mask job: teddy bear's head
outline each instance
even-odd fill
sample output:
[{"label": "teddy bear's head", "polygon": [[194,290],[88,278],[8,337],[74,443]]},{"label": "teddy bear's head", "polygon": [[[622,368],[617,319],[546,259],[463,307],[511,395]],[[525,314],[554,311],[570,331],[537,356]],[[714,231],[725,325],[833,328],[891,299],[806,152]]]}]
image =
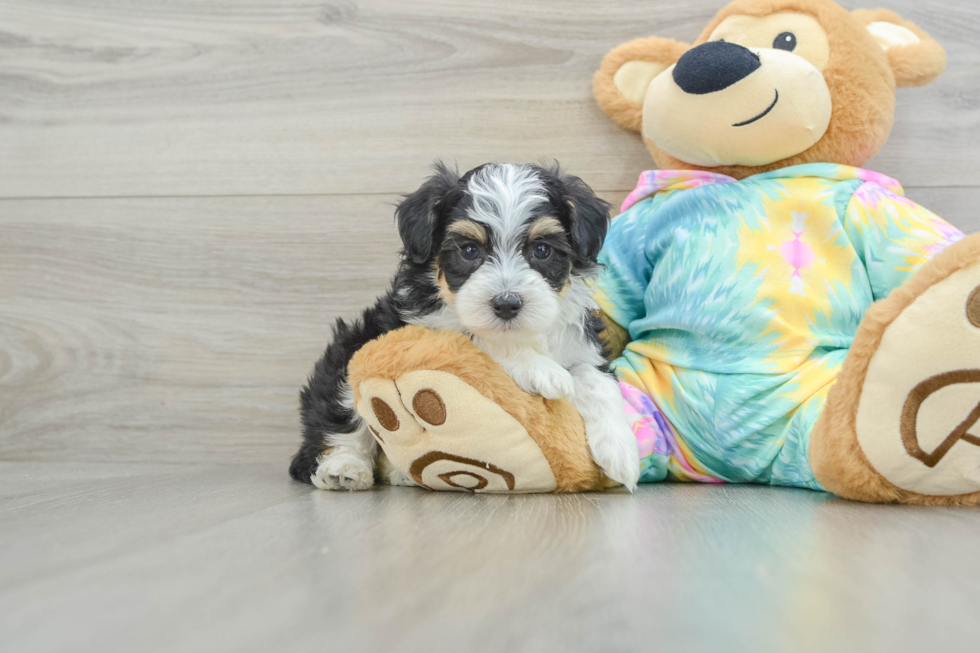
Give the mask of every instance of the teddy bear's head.
[{"label": "teddy bear's head", "polygon": [[937,77],[945,68],[945,52],[924,30],[886,10],[861,10],[849,12],[830,0],[736,0],[720,11],[692,45],[657,37],[639,39],[620,45],[607,54],[594,78],[595,97],[605,112],[623,127],[640,132],[659,168],[709,170],[737,178],[801,163],[826,162],[862,166],[885,144],[893,122],[895,87],[924,85]]}]

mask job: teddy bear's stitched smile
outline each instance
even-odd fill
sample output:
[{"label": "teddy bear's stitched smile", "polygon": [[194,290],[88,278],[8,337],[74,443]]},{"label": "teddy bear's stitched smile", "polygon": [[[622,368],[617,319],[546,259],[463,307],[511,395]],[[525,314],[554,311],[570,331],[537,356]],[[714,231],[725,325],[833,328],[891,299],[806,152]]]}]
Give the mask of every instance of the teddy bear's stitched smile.
[{"label": "teddy bear's stitched smile", "polygon": [[779,93],[777,88],[775,91],[775,98],[768,108],[753,118],[749,119],[749,120],[733,124],[732,127],[742,127],[753,123],[761,119],[771,112],[778,102],[779,100]]}]

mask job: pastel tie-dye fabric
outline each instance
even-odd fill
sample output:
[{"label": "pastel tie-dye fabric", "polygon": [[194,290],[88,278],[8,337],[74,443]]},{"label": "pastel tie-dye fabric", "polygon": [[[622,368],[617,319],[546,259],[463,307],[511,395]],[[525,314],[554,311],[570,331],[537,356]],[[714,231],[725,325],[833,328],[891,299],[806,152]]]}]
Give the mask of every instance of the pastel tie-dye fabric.
[{"label": "pastel tie-dye fabric", "polygon": [[907,198],[898,182],[874,172],[832,164],[808,164],[757,175],[740,181],[722,175],[690,171],[647,171],[613,222],[600,258],[605,267],[597,284],[597,299],[608,316],[630,332],[632,343],[613,364],[643,459],[642,481],[677,480],[768,483],[820,489],[808,464],[809,435],[865,312],[873,302],[884,297],[937,252],[962,237],[962,233]]}]

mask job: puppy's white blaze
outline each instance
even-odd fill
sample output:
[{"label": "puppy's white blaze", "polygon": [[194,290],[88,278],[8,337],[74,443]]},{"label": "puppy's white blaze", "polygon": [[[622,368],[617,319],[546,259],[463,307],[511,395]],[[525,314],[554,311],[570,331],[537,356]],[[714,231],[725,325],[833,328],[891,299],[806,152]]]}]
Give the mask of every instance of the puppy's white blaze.
[{"label": "puppy's white blaze", "polygon": [[473,205],[469,213],[472,219],[487,226],[495,236],[499,247],[515,246],[532,215],[533,208],[548,200],[542,183],[534,170],[529,167],[511,164],[493,164],[485,167],[472,177],[468,185],[468,190],[473,200]]}]

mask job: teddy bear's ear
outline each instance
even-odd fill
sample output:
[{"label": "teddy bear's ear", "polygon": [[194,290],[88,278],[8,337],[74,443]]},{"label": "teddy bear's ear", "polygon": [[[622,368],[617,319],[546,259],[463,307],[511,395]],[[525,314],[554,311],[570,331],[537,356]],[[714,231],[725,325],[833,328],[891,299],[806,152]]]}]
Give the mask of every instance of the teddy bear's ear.
[{"label": "teddy bear's ear", "polygon": [[857,10],[852,13],[857,20],[863,24],[871,35],[885,50],[896,80],[897,86],[902,87],[926,85],[938,77],[944,70],[946,61],[945,51],[929,34],[912,22],[903,20],[897,13],[881,9],[874,10]]},{"label": "teddy bear's ear", "polygon": [[671,39],[651,37],[631,41],[614,48],[604,58],[600,68],[594,75],[594,94],[602,110],[621,126],[634,131],[641,131],[642,107],[647,88],[654,78],[676,62],[691,46]]}]

